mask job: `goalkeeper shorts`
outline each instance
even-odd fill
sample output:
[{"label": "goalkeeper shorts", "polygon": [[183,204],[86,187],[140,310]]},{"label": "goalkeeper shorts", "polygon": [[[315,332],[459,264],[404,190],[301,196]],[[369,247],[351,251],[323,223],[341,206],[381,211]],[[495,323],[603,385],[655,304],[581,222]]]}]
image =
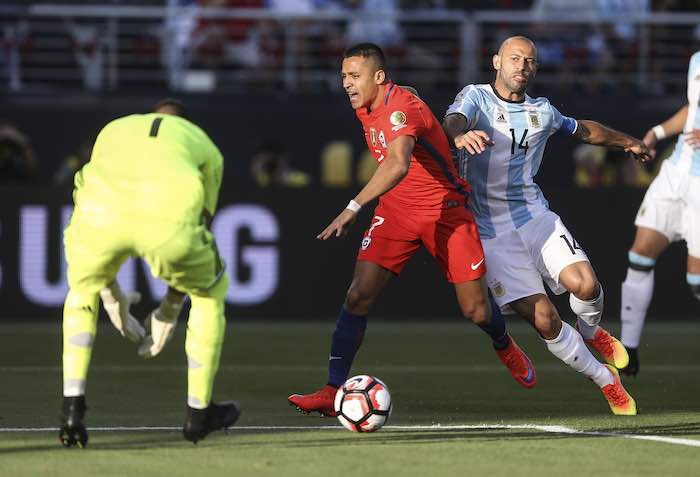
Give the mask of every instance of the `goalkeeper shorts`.
[{"label": "goalkeeper shorts", "polygon": [[207,291],[221,279],[225,272],[224,264],[217,249],[213,235],[204,225],[185,223],[176,223],[156,220],[152,217],[143,217],[111,211],[84,211],[76,207],[70,222],[64,233],[65,258],[68,265],[68,284],[70,288],[95,293],[113,281],[125,260],[130,257],[141,257],[147,262],[154,277],[160,278],[170,286],[184,293],[208,296]]}]

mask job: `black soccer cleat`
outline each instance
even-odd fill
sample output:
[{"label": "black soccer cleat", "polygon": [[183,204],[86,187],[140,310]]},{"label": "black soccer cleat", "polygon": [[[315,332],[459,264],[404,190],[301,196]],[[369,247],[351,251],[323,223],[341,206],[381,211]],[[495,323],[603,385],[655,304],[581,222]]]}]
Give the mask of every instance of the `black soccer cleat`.
[{"label": "black soccer cleat", "polygon": [[629,364],[624,368],[620,370],[620,371],[627,376],[631,376],[636,377],[640,369],[640,365],[637,348],[625,347],[628,353],[629,357]]},{"label": "black soccer cleat", "polygon": [[185,439],[196,444],[198,441],[203,439],[211,432],[222,429],[225,431],[237,421],[240,416],[241,412],[239,404],[233,401],[218,403],[211,402],[207,408],[203,409],[195,409],[188,406],[186,420],[183,426],[183,435]]},{"label": "black soccer cleat", "polygon": [[86,447],[88,440],[88,434],[83,421],[87,409],[84,396],[78,396],[76,397],[64,397],[62,414],[61,419],[62,424],[59,430],[59,439],[64,447],[71,447],[76,446],[80,448]]}]

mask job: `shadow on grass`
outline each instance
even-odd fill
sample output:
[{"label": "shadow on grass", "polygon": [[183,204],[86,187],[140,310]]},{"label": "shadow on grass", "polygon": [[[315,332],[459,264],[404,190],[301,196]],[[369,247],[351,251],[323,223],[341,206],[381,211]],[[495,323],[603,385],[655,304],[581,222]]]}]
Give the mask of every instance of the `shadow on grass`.
[{"label": "shadow on grass", "polygon": [[438,443],[461,441],[477,441],[481,442],[492,441],[517,440],[530,441],[535,440],[575,438],[586,437],[581,435],[546,433],[534,431],[520,431],[472,429],[464,430],[440,429],[442,430],[404,431],[383,431],[369,435],[360,435],[344,432],[342,436],[331,435],[321,438],[306,438],[301,436],[291,442],[276,440],[265,442],[258,441],[252,442],[241,442],[242,434],[237,434],[236,447],[254,447],[269,446],[293,448],[327,447],[357,445],[392,445]]},{"label": "shadow on grass", "polygon": [[[91,451],[132,450],[142,449],[143,450],[161,448],[175,444],[187,444],[179,433],[164,434],[140,435],[132,437],[127,434],[121,432],[117,435],[116,433],[106,436],[102,433],[102,437],[90,437],[88,444],[86,449],[75,448],[64,448],[59,441],[57,435],[53,443],[33,444],[21,447],[4,448],[0,448],[0,455],[26,453],[45,451],[52,452],[64,452],[68,454],[72,453],[87,452]],[[105,437],[110,440],[105,441]],[[121,438],[124,440],[115,440]]]},{"label": "shadow on grass", "polygon": [[385,445],[390,446],[394,445],[442,443],[461,441],[467,442],[474,441],[484,442],[525,440],[529,441],[547,439],[555,439],[572,436],[544,435],[527,432],[502,432],[497,434],[483,431],[438,431],[440,432],[400,433],[384,434],[380,436],[373,436],[369,439],[365,439],[354,436],[330,439],[306,441],[302,443],[289,443],[287,447],[302,447],[311,446],[318,447],[364,445],[370,443],[374,445]]},{"label": "shadow on grass", "polygon": [[[584,433],[578,434],[547,432],[535,430],[481,429],[445,429],[410,431],[400,431],[384,430],[370,435],[358,435],[343,431],[321,431],[312,427],[307,430],[292,432],[285,430],[274,430],[236,431],[234,427],[226,434],[216,432],[196,446],[185,441],[179,432],[143,434],[111,433],[106,435],[102,432],[93,437],[86,450],[62,448],[56,436],[54,443],[45,442],[9,448],[0,448],[0,456],[4,455],[43,452],[63,452],[67,455],[77,455],[81,452],[87,452],[137,450],[154,450],[168,448],[196,449],[200,447],[216,448],[234,446],[238,448],[318,448],[344,446],[384,445],[388,446],[451,443],[462,441],[466,443],[475,442],[526,442],[598,438],[614,438],[616,434],[623,434],[673,436],[700,435],[700,422],[692,422],[664,425],[633,427],[601,427],[582,432],[599,432],[609,434],[604,436],[593,436]],[[322,437],[316,436],[320,432],[330,432]],[[266,435],[269,439],[261,440]],[[258,437],[251,440],[247,437]]]},{"label": "shadow on grass", "polygon": [[688,423],[683,423],[663,425],[648,425],[633,427],[596,428],[591,430],[593,432],[606,432],[620,434],[655,435],[663,436],[666,435],[676,436],[691,435],[700,435],[700,422],[692,422]]}]

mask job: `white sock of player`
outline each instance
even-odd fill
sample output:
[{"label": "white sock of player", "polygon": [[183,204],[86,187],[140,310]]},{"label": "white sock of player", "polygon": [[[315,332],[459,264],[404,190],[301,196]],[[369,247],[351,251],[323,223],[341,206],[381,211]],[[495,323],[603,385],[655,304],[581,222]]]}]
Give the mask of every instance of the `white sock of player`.
[{"label": "white sock of player", "polygon": [[555,339],[549,340],[544,340],[550,352],[551,352],[569,366],[592,380],[600,387],[613,383],[614,379],[611,373],[603,364],[596,360],[584,343],[582,336],[571,326],[567,322],[562,322],[562,328],[559,334]]},{"label": "white sock of player", "polygon": [[631,348],[638,348],[642,331],[647,311],[653,294],[654,284],[654,270],[642,271],[628,268],[626,277],[621,287],[621,340],[624,345]]},{"label": "white sock of player", "polygon": [[604,303],[604,295],[602,285],[599,285],[599,294],[594,300],[582,300],[570,293],[570,307],[577,317],[577,325],[579,333],[587,340],[593,339],[598,327],[602,314]]}]

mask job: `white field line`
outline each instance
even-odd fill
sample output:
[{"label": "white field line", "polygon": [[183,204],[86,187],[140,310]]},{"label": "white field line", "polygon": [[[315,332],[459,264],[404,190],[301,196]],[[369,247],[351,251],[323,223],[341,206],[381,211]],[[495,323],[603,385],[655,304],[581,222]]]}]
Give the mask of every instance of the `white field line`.
[{"label": "white field line", "polygon": [[[227,322],[227,336],[265,334],[301,335],[318,334],[328,337],[333,330],[337,316],[330,317],[314,321],[292,320],[283,317],[274,320],[238,319]],[[385,319],[373,315],[368,332],[386,334],[419,334],[428,337],[443,333],[452,333],[483,336],[483,331],[456,316],[443,318],[438,317],[434,320],[427,318],[422,321],[405,321],[397,318]],[[693,320],[665,317],[661,319],[648,321],[644,331],[645,337],[653,335],[700,335],[700,323]],[[23,319],[2,322],[0,329],[4,332],[22,334],[35,334],[60,335],[62,331],[60,320],[30,323]],[[508,330],[533,336],[531,326],[518,318],[507,318]],[[101,320],[98,324],[98,335],[113,334],[115,338],[119,336],[108,321]],[[184,330],[183,322],[180,321],[180,331]],[[614,318],[608,317],[609,327]]]},{"label": "white field line", "polygon": [[[401,432],[420,431],[443,431],[480,430],[531,430],[546,433],[576,435],[591,437],[607,437],[649,441],[700,448],[700,440],[652,435],[644,435],[612,432],[584,431],[564,426],[551,425],[519,424],[441,425],[386,425],[383,429]],[[229,432],[244,431],[307,431],[330,430],[342,430],[344,427],[339,426],[236,426]],[[182,427],[168,426],[116,426],[112,427],[91,427],[90,431],[118,432],[123,431],[179,431]],[[23,428],[0,427],[0,433],[13,433],[54,432],[59,428],[49,427]]]},{"label": "white field line", "polygon": [[[412,373],[444,373],[467,372],[479,373],[488,372],[503,372],[504,368],[502,364],[470,364],[442,365],[437,364],[433,365],[385,365],[365,366],[370,373],[377,374],[381,372]],[[261,365],[223,365],[219,367],[219,371],[230,372],[253,372],[257,373],[272,372],[295,372],[302,373],[328,370],[326,365],[293,365],[263,364]],[[145,361],[143,364],[131,365],[99,365],[91,367],[91,372],[108,373],[121,373],[186,372],[186,364],[178,365],[153,365]],[[11,366],[0,366],[0,373],[36,373],[40,372],[59,373],[63,370],[61,366],[39,365],[13,365]],[[668,364],[644,365],[644,372],[685,372],[700,371],[700,363],[696,364]],[[562,364],[546,364],[536,366],[538,371],[570,373],[572,371],[568,367]]]}]

